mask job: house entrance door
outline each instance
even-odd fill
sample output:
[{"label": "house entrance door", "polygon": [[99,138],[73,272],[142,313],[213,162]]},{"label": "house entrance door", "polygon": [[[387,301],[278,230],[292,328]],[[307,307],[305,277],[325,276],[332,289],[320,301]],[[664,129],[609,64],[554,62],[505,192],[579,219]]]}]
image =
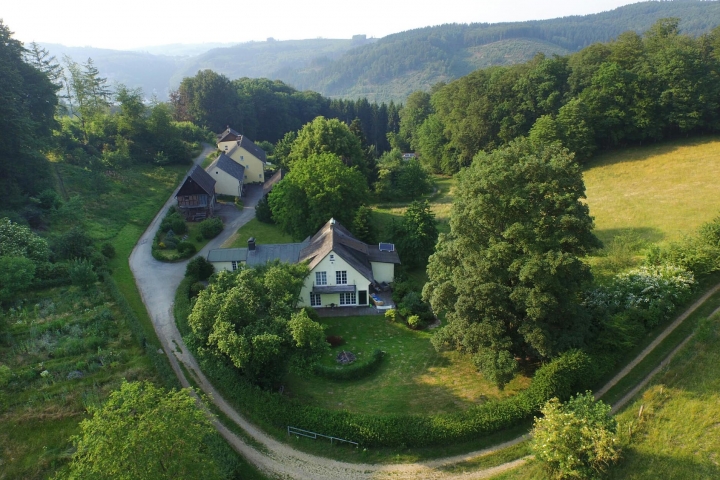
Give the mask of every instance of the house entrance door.
[{"label": "house entrance door", "polygon": [[368,302],[367,291],[358,291],[358,305],[367,305]]}]

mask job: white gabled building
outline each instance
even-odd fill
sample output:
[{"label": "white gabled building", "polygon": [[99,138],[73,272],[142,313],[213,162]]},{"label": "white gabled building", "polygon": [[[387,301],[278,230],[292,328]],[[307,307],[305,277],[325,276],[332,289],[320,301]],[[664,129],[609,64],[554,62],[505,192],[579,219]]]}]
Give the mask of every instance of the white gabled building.
[{"label": "white gabled building", "polygon": [[342,225],[331,219],[313,236],[300,243],[265,245],[255,245],[255,239],[249,239],[247,248],[215,249],[210,251],[207,258],[218,270],[236,270],[239,265],[246,264],[251,266],[260,265],[275,259],[290,263],[307,262],[310,272],[302,289],[299,306],[325,307],[332,306],[366,306],[370,304],[370,291],[372,285],[388,284],[394,281],[394,267],[401,262],[392,244],[369,245],[357,239]]}]

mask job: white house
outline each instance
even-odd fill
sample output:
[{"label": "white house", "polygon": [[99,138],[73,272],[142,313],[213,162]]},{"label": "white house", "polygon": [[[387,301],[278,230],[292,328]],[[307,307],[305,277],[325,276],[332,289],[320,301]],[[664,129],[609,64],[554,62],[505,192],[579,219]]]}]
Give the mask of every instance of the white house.
[{"label": "white house", "polygon": [[265,245],[256,245],[254,238],[248,239],[248,248],[216,249],[210,251],[207,258],[218,270],[236,270],[241,263],[252,266],[262,264],[275,259],[290,263],[307,262],[310,272],[301,291],[300,306],[324,307],[333,306],[368,306],[371,285],[394,282],[394,266],[400,263],[399,257],[392,244],[369,245],[357,239],[344,227],[332,218],[313,236],[300,243]]},{"label": "white house", "polygon": [[245,168],[241,165],[235,162],[229,157],[222,152],[218,157],[206,170],[215,181],[215,193],[239,197],[242,195],[242,189],[244,181],[244,176]]},{"label": "white house", "polygon": [[234,130],[228,127],[224,132],[218,135],[218,141],[217,146],[220,151],[228,156],[234,161],[244,167],[244,183],[265,183],[265,169],[267,161],[266,153],[245,136]]}]

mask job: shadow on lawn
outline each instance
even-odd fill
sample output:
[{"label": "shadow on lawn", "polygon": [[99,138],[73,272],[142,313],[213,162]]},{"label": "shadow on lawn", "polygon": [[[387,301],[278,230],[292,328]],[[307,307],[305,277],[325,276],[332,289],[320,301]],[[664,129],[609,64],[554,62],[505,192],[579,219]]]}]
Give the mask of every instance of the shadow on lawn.
[{"label": "shadow on lawn", "polygon": [[663,142],[655,144],[648,144],[635,146],[619,147],[619,150],[611,150],[601,153],[587,163],[584,169],[586,170],[618,164],[639,161],[643,161],[655,156],[670,154],[682,148],[702,145],[720,140],[720,136],[701,136],[703,137],[686,138]]},{"label": "shadow on lawn", "polygon": [[659,229],[650,227],[638,227],[636,228],[619,228],[597,229],[594,232],[597,237],[603,242],[605,248],[607,248],[614,238],[622,236],[636,238],[649,243],[657,243],[665,239],[665,233]]},{"label": "shadow on lawn", "polygon": [[720,467],[715,462],[714,455],[710,454],[704,459],[699,452],[695,452],[695,458],[688,458],[685,454],[678,452],[677,456],[662,454],[641,453],[633,450],[632,446],[623,453],[623,458],[615,468],[610,468],[608,478],[613,479],[639,478],[652,479],[670,478],[685,479],[702,479],[720,478]]}]

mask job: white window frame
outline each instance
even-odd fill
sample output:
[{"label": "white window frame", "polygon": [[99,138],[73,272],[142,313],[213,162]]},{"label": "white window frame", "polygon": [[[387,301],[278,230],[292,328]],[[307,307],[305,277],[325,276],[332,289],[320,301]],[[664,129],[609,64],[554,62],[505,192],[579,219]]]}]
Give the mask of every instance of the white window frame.
[{"label": "white window frame", "polygon": [[356,305],[357,303],[356,293],[354,292],[341,292],[339,298],[339,303],[341,306],[346,305]]},{"label": "white window frame", "polygon": [[322,306],[322,303],[321,294],[311,293],[310,294],[310,306],[317,307]]},{"label": "white window frame", "polygon": [[348,284],[347,275],[347,271],[336,271],[336,285],[346,285]]},{"label": "white window frame", "polygon": [[327,284],[327,272],[323,271],[319,271],[321,272],[315,272],[315,284],[319,286],[326,286]]},{"label": "white window frame", "polygon": [[237,271],[238,267],[238,261],[231,261],[232,271]]}]

